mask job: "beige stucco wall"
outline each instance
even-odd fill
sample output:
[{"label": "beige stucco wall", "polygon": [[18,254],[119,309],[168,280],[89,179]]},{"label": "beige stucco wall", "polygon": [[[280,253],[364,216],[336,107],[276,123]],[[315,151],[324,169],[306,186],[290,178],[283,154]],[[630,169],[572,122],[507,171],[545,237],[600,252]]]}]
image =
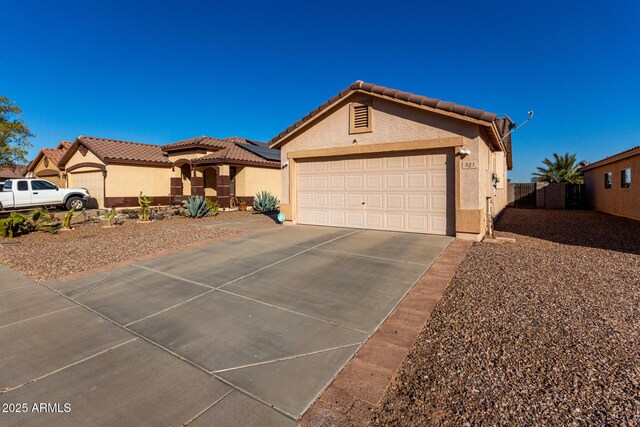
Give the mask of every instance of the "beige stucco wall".
[{"label": "beige stucco wall", "polygon": [[[591,206],[595,209],[612,214],[640,220],[640,154],[632,157],[601,166],[584,172],[587,200]],[[620,171],[626,168],[631,168],[631,188],[621,188],[620,177]],[[612,188],[605,190],[604,183],[604,174],[607,172],[612,172]]]},{"label": "beige stucco wall", "polygon": [[78,149],[64,166],[66,170],[67,169],[77,164],[84,163],[92,163],[105,164],[101,160],[90,151],[86,151],[86,155],[83,156],[81,152]]},{"label": "beige stucco wall", "polygon": [[[503,153],[495,153],[491,151],[478,124],[423,110],[397,103],[361,94],[337,104],[330,113],[288,140],[281,148],[281,163],[289,161],[290,165],[281,171],[281,208],[287,217],[295,219],[295,207],[290,205],[292,201],[290,196],[294,189],[295,162],[290,161],[291,154],[312,150],[394,143],[398,142],[436,140],[453,137],[462,137],[463,144],[460,148],[469,150],[470,154],[464,157],[456,156],[456,175],[459,180],[458,200],[456,206],[456,231],[477,235],[483,234],[485,229],[485,215],[488,197],[492,199],[494,215],[498,213],[506,204],[507,196],[507,172],[506,159]],[[372,115],[373,131],[369,133],[349,134],[349,106],[350,102],[364,102],[372,105]],[[494,191],[491,178],[494,172],[498,173],[501,182]],[[469,166],[463,168],[463,161]]]},{"label": "beige stucco wall", "polygon": [[171,168],[162,167],[131,165],[124,165],[110,164],[107,168],[107,175],[105,183],[106,197],[137,197],[141,191],[148,196],[169,196],[170,190],[170,186]]},{"label": "beige stucco wall", "polygon": [[[38,177],[47,180],[60,187],[66,187],[66,181],[62,177],[62,173],[59,169],[53,162],[49,160],[45,162],[46,157],[43,156],[39,163],[36,166],[33,171],[35,177]],[[44,171],[55,171],[59,174],[56,176],[38,176],[39,172],[40,173]],[[45,163],[48,163],[48,166],[45,166]]]},{"label": "beige stucco wall", "polygon": [[244,196],[250,197],[254,196],[261,191],[267,191],[274,195],[281,200],[281,176],[280,169],[263,168],[251,167],[247,166],[242,168],[238,167],[236,178],[236,195],[241,197]]}]

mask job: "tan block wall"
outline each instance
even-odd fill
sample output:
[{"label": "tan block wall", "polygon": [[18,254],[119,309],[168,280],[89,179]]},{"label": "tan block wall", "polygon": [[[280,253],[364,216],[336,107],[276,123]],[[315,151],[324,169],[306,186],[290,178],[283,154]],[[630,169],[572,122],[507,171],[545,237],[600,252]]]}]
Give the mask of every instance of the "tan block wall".
[{"label": "tan block wall", "polygon": [[107,176],[105,184],[106,188],[106,197],[137,197],[141,190],[144,195],[153,196],[170,196],[170,178],[172,175],[171,168],[165,168],[149,166],[125,165],[118,165],[112,164],[107,167]]},{"label": "tan block wall", "polygon": [[[636,156],[621,160],[589,170],[584,172],[585,180],[585,188],[588,202],[595,209],[608,213],[633,219],[640,220],[640,154]],[[631,168],[631,188],[621,188],[620,179],[620,171],[626,168]],[[612,172],[613,187],[609,189],[604,189],[604,174],[607,172]]]},{"label": "tan block wall", "polygon": [[274,195],[281,200],[281,176],[280,169],[261,168],[251,167],[244,167],[238,170],[236,177],[236,194],[240,196],[247,196],[251,197],[256,195],[259,191],[267,191]]}]

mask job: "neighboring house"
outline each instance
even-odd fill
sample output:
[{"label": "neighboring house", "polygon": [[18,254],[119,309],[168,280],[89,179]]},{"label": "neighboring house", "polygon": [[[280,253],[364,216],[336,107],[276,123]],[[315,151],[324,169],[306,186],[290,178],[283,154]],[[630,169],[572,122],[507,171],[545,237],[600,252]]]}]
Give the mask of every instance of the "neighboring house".
[{"label": "neighboring house", "polygon": [[640,145],[627,150],[584,166],[579,170],[584,174],[585,189],[587,200],[592,208],[615,215],[640,220]]},{"label": "neighboring house", "polygon": [[23,165],[9,166],[0,166],[0,184],[4,183],[4,181],[11,179],[24,177],[27,167]]},{"label": "neighboring house", "polygon": [[72,142],[61,141],[56,148],[45,148],[41,149],[35,158],[27,167],[27,176],[41,178],[45,179],[61,187],[66,187],[66,181],[63,176],[63,172],[59,167],[60,162],[64,155],[71,146]]},{"label": "neighboring house", "polygon": [[510,130],[514,124],[507,118],[498,118],[496,114],[367,83],[357,81],[271,140],[269,146],[281,149],[282,175],[282,197],[281,210],[288,218],[296,223],[449,235],[477,240],[483,237],[492,223],[492,219],[507,203],[507,170],[512,167]]},{"label": "neighboring house", "polygon": [[231,206],[235,197],[245,199],[249,204],[257,191],[265,190],[280,195],[279,151],[269,149],[266,144],[235,137],[224,139],[199,137],[162,146],[101,138],[79,136],[61,160],[60,164],[64,171],[68,186],[89,189],[93,206],[103,208],[137,206],[140,191],[154,199],[153,204],[167,205],[177,203],[191,195],[204,195],[213,200],[217,200],[222,208]]}]

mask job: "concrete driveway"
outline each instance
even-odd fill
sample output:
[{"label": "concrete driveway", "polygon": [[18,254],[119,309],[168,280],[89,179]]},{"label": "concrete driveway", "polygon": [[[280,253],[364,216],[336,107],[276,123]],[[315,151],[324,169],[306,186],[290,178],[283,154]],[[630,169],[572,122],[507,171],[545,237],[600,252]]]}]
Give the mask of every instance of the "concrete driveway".
[{"label": "concrete driveway", "polygon": [[280,226],[261,216],[252,219],[214,225],[246,231],[239,237],[67,282],[49,281],[42,287],[0,266],[0,386],[0,405],[26,403],[26,413],[0,412],[1,425],[101,424],[172,425],[293,425],[451,241],[450,237],[305,226]]}]

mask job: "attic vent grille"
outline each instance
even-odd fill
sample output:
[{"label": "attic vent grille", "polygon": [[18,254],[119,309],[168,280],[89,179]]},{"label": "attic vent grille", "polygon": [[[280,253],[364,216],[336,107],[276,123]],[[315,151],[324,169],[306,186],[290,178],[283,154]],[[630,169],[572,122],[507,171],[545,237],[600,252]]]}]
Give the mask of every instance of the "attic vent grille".
[{"label": "attic vent grille", "polygon": [[350,105],[350,133],[359,133],[370,132],[372,131],[371,114],[371,107],[368,105],[356,103]]}]

